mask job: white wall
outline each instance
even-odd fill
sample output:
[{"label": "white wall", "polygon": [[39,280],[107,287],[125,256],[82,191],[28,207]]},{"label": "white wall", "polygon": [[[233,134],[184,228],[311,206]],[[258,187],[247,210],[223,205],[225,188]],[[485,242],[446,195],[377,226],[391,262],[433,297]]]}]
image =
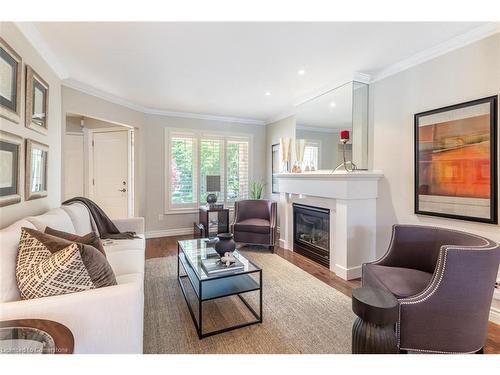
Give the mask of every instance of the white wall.
[{"label": "white wall", "polygon": [[[0,129],[16,134],[24,138],[29,138],[45,144],[49,145],[48,176],[48,197],[28,201],[24,201],[24,175],[25,171],[23,162],[20,174],[20,187],[22,199],[20,203],[0,208],[0,229],[23,217],[39,214],[60,204],[61,198],[61,93],[60,80],[51,68],[25,38],[13,23],[2,23],[0,25],[0,35],[23,59],[21,98],[21,122],[17,124],[0,117]],[[25,101],[25,65],[30,65],[49,85],[48,134],[44,135],[38,133],[25,127],[24,123]]]},{"label": "white wall", "polygon": [[412,223],[445,227],[477,233],[500,243],[500,226],[426,216],[414,214],[414,168],[413,139],[414,114],[420,112],[479,98],[498,94],[500,90],[500,33],[490,37],[371,84],[370,91],[370,126],[373,136],[370,147],[373,168],[382,170],[385,176],[379,185],[379,196],[377,206],[377,251],[380,256],[387,248],[391,234],[391,226],[395,223]]},{"label": "white wall", "polygon": [[[272,194],[272,144],[279,144],[280,138],[287,138],[295,139],[296,125],[296,120],[295,116],[291,116],[284,119],[271,123],[266,126],[266,148],[265,152],[266,158],[266,165],[265,169],[266,173],[266,187],[265,185],[266,196],[279,202],[279,194]],[[292,143],[292,160],[294,160],[294,146]]]}]

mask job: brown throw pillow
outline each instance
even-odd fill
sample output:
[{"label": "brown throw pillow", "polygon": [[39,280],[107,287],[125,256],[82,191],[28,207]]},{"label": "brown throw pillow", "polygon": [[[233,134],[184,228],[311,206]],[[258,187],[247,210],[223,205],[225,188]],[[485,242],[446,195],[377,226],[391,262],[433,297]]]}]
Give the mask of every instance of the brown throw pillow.
[{"label": "brown throw pillow", "polygon": [[108,286],[116,285],[116,279],[112,269],[104,256],[96,249],[89,245],[73,242],[63,239],[28,228],[22,228],[18,254],[16,261],[16,278],[22,299],[30,299],[71,293]]},{"label": "brown throw pillow", "polygon": [[83,236],[80,236],[75,234],[69,233],[51,228],[47,226],[44,233],[54,236],[70,241],[89,245],[97,249],[106,257],[105,251],[102,243],[99,237],[96,232],[91,232]]}]

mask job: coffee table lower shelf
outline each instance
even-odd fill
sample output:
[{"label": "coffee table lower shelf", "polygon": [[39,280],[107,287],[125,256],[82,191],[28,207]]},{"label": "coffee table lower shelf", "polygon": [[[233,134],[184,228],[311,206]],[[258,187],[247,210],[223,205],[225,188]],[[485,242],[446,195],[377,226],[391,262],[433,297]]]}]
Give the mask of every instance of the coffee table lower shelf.
[{"label": "coffee table lower shelf", "polygon": [[[245,274],[229,274],[213,279],[199,280],[181,251],[178,253],[177,276],[180,287],[188,308],[199,338],[200,339],[256,324],[262,323],[262,270],[255,271]],[[236,294],[246,307],[255,318],[255,320],[207,332],[203,332],[203,302],[221,298],[234,296]],[[198,309],[196,317],[194,308],[189,301],[183,279],[188,279],[191,286],[198,300]],[[247,301],[242,294],[249,293],[249,292],[259,291],[259,312],[257,313],[253,307]],[[258,273],[259,283],[252,277],[250,273]],[[181,264],[185,274],[180,274]]]}]

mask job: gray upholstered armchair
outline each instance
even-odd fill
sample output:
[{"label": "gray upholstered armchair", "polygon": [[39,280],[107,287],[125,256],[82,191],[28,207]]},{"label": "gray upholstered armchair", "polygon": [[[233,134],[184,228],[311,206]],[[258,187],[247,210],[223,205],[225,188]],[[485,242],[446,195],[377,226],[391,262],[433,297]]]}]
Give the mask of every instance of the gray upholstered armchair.
[{"label": "gray upholstered armchair", "polygon": [[247,244],[256,244],[268,246],[273,252],[276,238],[277,206],[276,201],[268,200],[243,200],[235,202],[234,222],[231,225],[230,229],[234,236],[235,241]]},{"label": "gray upholstered armchair", "polygon": [[400,352],[413,351],[448,353],[466,353],[481,352],[486,340],[488,319],[500,257],[500,248],[498,244],[486,238],[471,234],[442,228],[408,225],[394,225],[391,242],[385,255],[375,262],[364,264],[362,270],[362,285],[381,288],[387,290],[396,296],[400,303],[400,312],[396,332]]}]

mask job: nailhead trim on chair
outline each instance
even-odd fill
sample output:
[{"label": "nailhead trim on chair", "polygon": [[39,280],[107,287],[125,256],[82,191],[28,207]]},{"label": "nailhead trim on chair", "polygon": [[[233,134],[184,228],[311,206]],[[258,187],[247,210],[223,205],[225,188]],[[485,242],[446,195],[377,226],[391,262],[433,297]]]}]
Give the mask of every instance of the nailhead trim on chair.
[{"label": "nailhead trim on chair", "polygon": [[473,249],[477,251],[491,250],[498,246],[495,242],[489,241],[482,237],[474,234],[446,228],[438,227],[414,225],[404,225],[394,224],[391,241],[385,254],[378,260],[371,264],[378,264],[388,257],[394,241],[396,227],[418,227],[427,228],[435,230],[444,230],[456,233],[464,233],[474,237],[484,242],[484,245],[478,246],[473,246],[466,248],[450,245],[443,245],[441,247],[433,278],[426,289],[414,296],[402,299],[399,300],[399,316],[396,325],[397,344],[399,349],[427,353],[452,354],[461,354],[474,353],[480,350],[482,348],[469,352],[453,352],[437,351],[409,348],[401,348],[400,324],[401,318],[401,305],[410,305],[423,302],[430,298],[437,290],[443,278],[446,267],[446,263],[447,255],[449,250],[462,250],[467,251]]}]

